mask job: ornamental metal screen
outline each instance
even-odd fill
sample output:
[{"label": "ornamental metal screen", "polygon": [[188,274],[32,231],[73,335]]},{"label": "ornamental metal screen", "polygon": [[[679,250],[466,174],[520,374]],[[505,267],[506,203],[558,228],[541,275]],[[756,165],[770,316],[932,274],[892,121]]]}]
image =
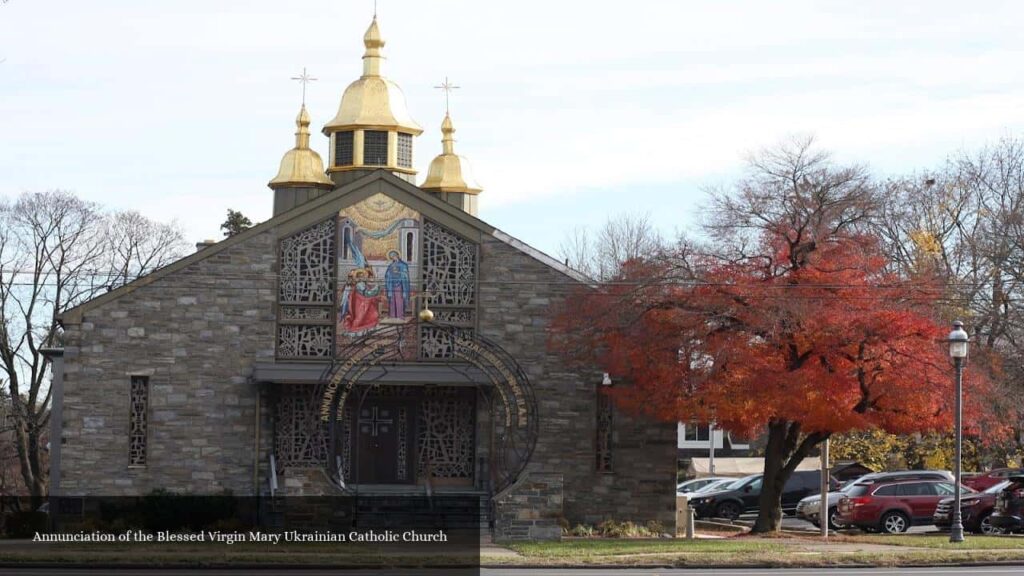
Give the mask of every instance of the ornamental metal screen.
[{"label": "ornamental metal screen", "polygon": [[129,466],[145,466],[147,462],[148,416],[149,380],[147,376],[132,376],[130,382],[130,406],[129,429]]},{"label": "ornamental metal screen", "polygon": [[611,398],[599,388],[597,392],[596,435],[596,468],[597,472],[609,473],[613,471],[612,462],[613,416],[613,407]]},{"label": "ornamental metal screen", "polygon": [[309,386],[290,386],[281,388],[277,398],[275,429],[275,451],[277,463],[282,469],[289,467],[319,466],[326,462],[327,454],[327,439],[321,427],[310,424],[315,421],[319,399],[315,397],[313,387]]},{"label": "ornamental metal screen", "polygon": [[425,391],[419,415],[418,470],[421,477],[428,476],[435,478],[456,479],[472,479],[474,467],[475,435],[475,407],[474,398],[455,388],[430,388]]},{"label": "ornamental metal screen", "polygon": [[436,323],[454,328],[445,330],[439,327],[425,324],[420,324],[420,357],[426,359],[449,359],[455,357],[455,339],[459,337],[472,338],[476,319],[477,263],[478,245],[463,238],[428,220],[423,223],[423,288],[429,299],[429,305],[434,310]]},{"label": "ornamental metal screen", "polygon": [[333,317],[336,280],[336,221],[331,218],[281,240],[279,248],[280,276],[279,293],[279,321],[277,337],[277,356],[284,358],[309,359],[332,357],[335,332]]}]

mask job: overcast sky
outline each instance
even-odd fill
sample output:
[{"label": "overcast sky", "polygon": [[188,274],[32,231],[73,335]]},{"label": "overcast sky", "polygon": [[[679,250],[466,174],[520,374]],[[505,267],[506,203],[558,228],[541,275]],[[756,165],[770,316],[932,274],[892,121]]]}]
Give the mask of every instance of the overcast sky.
[{"label": "overcast sky", "polygon": [[[1024,132],[1024,51],[1021,41],[1024,2],[940,1],[581,1],[380,0],[380,25],[387,44],[385,73],[404,89],[412,114],[426,130],[416,143],[416,164],[422,175],[439,148],[444,96],[432,88],[447,75],[460,87],[451,100],[459,152],[470,159],[481,185],[480,217],[552,254],[569,228],[598,224],[622,211],[647,211],[665,231],[694,224],[706,188],[735,178],[745,154],[794,134],[813,134],[843,162],[864,162],[881,175],[937,166],[948,153]],[[310,85],[307,101],[315,128],[314,147],[326,158],[327,140],[317,130],[335,114],[344,87],[361,74],[362,36],[372,16],[373,0],[174,0],[8,0],[0,9],[0,196],[62,187],[112,207],[138,210],[153,218],[179,220],[192,240],[220,237],[218,227],[229,207],[262,221],[271,215],[272,193],[266,186],[292,142],[301,89],[289,79],[306,67],[320,80]]]}]

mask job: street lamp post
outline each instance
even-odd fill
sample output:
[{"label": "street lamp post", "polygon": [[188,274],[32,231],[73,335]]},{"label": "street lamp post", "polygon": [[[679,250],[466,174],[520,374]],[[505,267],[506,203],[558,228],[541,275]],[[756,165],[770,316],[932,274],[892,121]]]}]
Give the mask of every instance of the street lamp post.
[{"label": "street lamp post", "polygon": [[956,320],[953,324],[953,330],[949,335],[949,353],[954,362],[955,368],[955,424],[954,503],[950,537],[950,542],[958,543],[964,541],[964,536],[961,512],[961,472],[962,450],[962,381],[963,361],[968,352],[969,336],[963,328],[963,323]]}]

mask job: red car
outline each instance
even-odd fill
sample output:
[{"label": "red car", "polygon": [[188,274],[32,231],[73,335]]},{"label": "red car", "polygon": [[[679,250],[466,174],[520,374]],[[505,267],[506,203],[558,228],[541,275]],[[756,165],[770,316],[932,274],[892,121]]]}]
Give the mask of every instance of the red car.
[{"label": "red car", "polygon": [[[953,482],[941,480],[906,480],[854,485],[838,503],[836,523],[843,525],[859,527],[867,531],[880,531],[890,533],[903,533],[912,525],[925,525],[933,523],[933,515],[940,501],[955,494]],[[962,494],[975,492],[970,488],[962,487]]]},{"label": "red car", "polygon": [[962,483],[971,488],[978,491],[983,491],[1006,480],[1010,476],[1016,476],[1024,474],[1024,469],[1016,468],[998,468],[985,473],[963,478]]}]

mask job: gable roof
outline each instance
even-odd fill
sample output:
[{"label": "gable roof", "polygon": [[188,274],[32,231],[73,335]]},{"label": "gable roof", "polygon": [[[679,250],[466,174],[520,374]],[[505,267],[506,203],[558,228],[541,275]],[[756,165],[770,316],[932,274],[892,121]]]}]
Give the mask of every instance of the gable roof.
[{"label": "gable roof", "polygon": [[170,274],[216,255],[234,246],[275,228],[280,228],[278,237],[283,237],[315,223],[335,212],[337,201],[346,198],[354,203],[379,192],[387,194],[416,209],[428,217],[466,236],[493,237],[570,278],[584,284],[594,284],[593,280],[557,260],[498,229],[383,169],[379,169],[363,177],[241,232],[187,256],[118,288],[87,301],[60,314],[58,320],[62,323],[76,324],[81,322],[84,313],[119,298]]}]

